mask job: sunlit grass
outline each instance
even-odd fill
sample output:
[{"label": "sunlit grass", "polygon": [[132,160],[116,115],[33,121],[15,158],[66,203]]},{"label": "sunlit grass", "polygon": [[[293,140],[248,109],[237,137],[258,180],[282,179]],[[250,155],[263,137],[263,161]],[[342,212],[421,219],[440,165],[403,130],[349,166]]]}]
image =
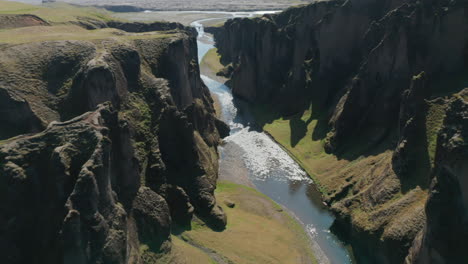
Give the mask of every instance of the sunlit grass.
[{"label": "sunlit grass", "polygon": [[[349,161],[345,160],[340,160],[335,156],[326,153],[324,149],[325,138],[314,139],[313,134],[317,126],[319,119],[312,119],[312,110],[307,110],[303,113],[288,118],[282,117],[271,117],[275,115],[268,109],[264,107],[256,107],[252,110],[256,118],[263,126],[263,130],[269,134],[276,141],[291,155],[312,178],[318,186],[322,193],[326,194],[329,189],[333,189],[343,183],[343,181],[330,180],[330,174],[339,170],[348,165]],[[302,130],[301,135],[293,136],[292,130]]]},{"label": "sunlit grass", "polygon": [[7,1],[0,1],[0,14],[32,14],[40,17],[50,23],[63,23],[73,21],[77,21],[81,18],[91,18],[104,21],[115,20],[110,16],[110,12],[104,10],[91,7],[79,7],[63,3],[56,3],[45,6],[39,6]]},{"label": "sunlit grass", "polygon": [[0,31],[0,43],[23,43],[48,41],[71,40],[93,40],[110,38],[131,40],[136,39],[163,38],[168,38],[176,35],[172,33],[151,32],[141,33],[129,33],[116,29],[108,28],[93,30],[87,30],[81,27],[73,25],[61,25],[57,26],[39,26],[18,28],[4,31]]},{"label": "sunlit grass", "polygon": [[220,56],[217,52],[217,49],[215,48],[211,49],[210,49],[203,58],[200,65],[202,67],[206,67],[211,71],[214,73],[216,73],[225,67],[220,63]]},{"label": "sunlit grass", "polygon": [[[205,226],[196,225],[191,231],[187,231],[182,234],[183,239],[189,242],[214,251],[218,255],[234,263],[297,263],[297,259],[302,256],[315,261],[311,252],[308,238],[300,224],[285,212],[279,206],[266,196],[251,188],[227,182],[220,182],[216,191],[217,202],[221,204],[228,218],[228,225],[225,231],[215,232]],[[223,204],[227,200],[235,203],[235,208],[230,208]]]}]

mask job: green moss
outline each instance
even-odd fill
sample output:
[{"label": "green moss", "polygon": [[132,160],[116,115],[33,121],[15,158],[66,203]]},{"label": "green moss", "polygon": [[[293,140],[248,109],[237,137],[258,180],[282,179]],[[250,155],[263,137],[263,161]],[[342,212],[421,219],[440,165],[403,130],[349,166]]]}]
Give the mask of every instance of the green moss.
[{"label": "green moss", "polygon": [[[153,143],[154,135],[152,132],[152,111],[143,96],[138,93],[129,93],[127,101],[123,105],[122,109],[119,113],[119,119],[127,121],[133,129],[135,134],[132,139],[132,143],[135,153],[135,155],[143,169],[147,167],[147,159],[151,146]],[[146,183],[146,178],[145,171],[142,171],[140,178],[140,183],[145,186]]]},{"label": "green moss", "polygon": [[427,149],[430,160],[432,166],[434,165],[434,161],[437,143],[437,139],[438,133],[441,128],[443,124],[443,121],[445,117],[446,107],[445,102],[428,102],[428,111],[426,117],[426,125]]}]

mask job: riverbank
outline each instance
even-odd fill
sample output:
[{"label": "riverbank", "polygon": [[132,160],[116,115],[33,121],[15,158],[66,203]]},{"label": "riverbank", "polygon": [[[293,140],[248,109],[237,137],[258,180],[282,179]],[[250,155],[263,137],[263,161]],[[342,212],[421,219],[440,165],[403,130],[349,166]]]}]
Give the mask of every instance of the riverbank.
[{"label": "riverbank", "polygon": [[[227,79],[221,76],[217,76],[216,73],[224,67],[220,62],[220,57],[217,53],[217,48],[212,48],[214,49],[210,49],[202,59],[200,63],[200,71],[208,77],[221,83],[226,83]],[[218,97],[211,93],[213,100],[213,104],[218,118],[221,118],[222,114],[222,107]]]},{"label": "riverbank", "polygon": [[229,218],[226,230],[219,232],[213,231],[197,219],[192,224],[192,230],[184,232],[178,236],[188,245],[200,249],[211,257],[217,263],[317,263],[310,249],[307,235],[303,231],[302,226],[292,217],[285,212],[280,206],[264,195],[252,188],[225,181],[219,182],[215,195]]},{"label": "riverbank", "polygon": [[236,263],[244,264],[265,263],[287,263],[310,264],[318,263],[311,252],[307,235],[303,231],[303,227],[280,206],[266,196],[254,189],[246,186],[226,181],[220,181],[214,195],[228,217],[228,225],[223,232],[213,231],[197,218],[192,221],[191,230],[181,231],[173,230],[172,241],[172,250],[163,256],[148,251],[148,247],[144,245],[140,247],[145,263],[182,264],[215,263],[221,264]]},{"label": "riverbank", "polygon": [[[191,230],[180,232],[174,231],[172,237],[172,250],[167,254],[160,256],[150,252],[143,254],[145,263],[182,264],[215,263],[221,264],[236,263],[244,264],[265,263],[286,263],[313,264],[317,263],[310,249],[307,235],[303,231],[302,226],[280,206],[264,195],[252,188],[222,180],[218,185],[215,195],[228,217],[228,224],[226,230],[220,232],[212,230],[197,218],[193,219]],[[139,251],[144,252],[149,249],[143,245]]]},{"label": "riverbank", "polygon": [[200,69],[202,73],[212,79],[217,81],[221,83],[225,83],[227,80],[225,77],[219,76],[216,73],[223,69],[224,67],[220,62],[220,56],[217,52],[217,48],[212,48],[214,49],[210,49],[202,59],[200,65]]},{"label": "riverbank", "polygon": [[[199,55],[202,74],[207,76],[202,78],[213,94],[220,99],[223,112],[222,119],[229,124],[232,130],[231,135],[224,140],[224,144],[220,148],[220,179],[226,179],[243,184],[248,183],[253,185],[256,189],[284,207],[299,222],[310,241],[309,246],[320,263],[352,263],[352,258],[346,246],[336,237],[329,232],[335,218],[323,204],[313,182],[307,177],[305,173],[287,152],[266,133],[257,130],[250,113],[249,107],[241,100],[233,98],[229,87],[223,84],[227,80],[218,81],[214,80],[215,74],[222,66],[219,62],[219,57],[213,47],[213,41],[208,34],[202,34],[199,38]],[[203,32],[202,20],[193,23],[199,32]]]},{"label": "riverbank", "polygon": [[[228,217],[228,224],[226,230],[222,232],[214,232],[199,221],[195,221],[192,230],[182,233],[180,237],[190,244],[209,252],[215,260],[221,263],[232,261],[234,263],[317,263],[311,248],[311,240],[300,223],[279,205],[265,195],[254,189],[254,185],[248,175],[248,170],[241,160],[234,158],[238,152],[238,146],[227,141],[223,146],[220,162],[219,181],[215,193],[217,201],[221,204]],[[222,66],[216,53],[216,49],[210,49],[201,60],[200,67],[202,74],[223,84],[227,80],[215,74]],[[221,99],[211,93],[218,113],[222,113]]]}]

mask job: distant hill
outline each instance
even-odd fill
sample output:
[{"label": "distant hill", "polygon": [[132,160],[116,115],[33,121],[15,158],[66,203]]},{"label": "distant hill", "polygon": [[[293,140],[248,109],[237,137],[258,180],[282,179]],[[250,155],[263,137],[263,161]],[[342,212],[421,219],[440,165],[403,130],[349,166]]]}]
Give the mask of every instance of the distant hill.
[{"label": "distant hill", "polygon": [[[84,5],[92,5],[114,7],[136,7],[144,9],[159,10],[185,11],[188,10],[213,10],[236,11],[259,10],[276,10],[283,9],[295,5],[313,2],[313,0],[236,0],[232,1],[224,0],[219,1],[215,0],[202,0],[198,1],[184,0],[63,0],[63,2]],[[126,10],[112,10],[115,11],[128,11]]]}]

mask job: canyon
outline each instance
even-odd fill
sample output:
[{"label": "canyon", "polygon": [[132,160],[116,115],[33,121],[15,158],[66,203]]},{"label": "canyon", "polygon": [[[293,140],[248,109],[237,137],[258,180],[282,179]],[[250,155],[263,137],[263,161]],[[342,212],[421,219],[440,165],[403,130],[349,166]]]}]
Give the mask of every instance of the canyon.
[{"label": "canyon", "polygon": [[[221,230],[226,227],[226,216],[214,197],[214,191],[218,175],[218,144],[229,132],[229,127],[216,118],[209,92],[201,80],[197,60],[196,36],[193,30],[174,23],[134,24],[105,22],[91,17],[57,25],[46,15],[44,19],[34,19],[47,24],[30,27],[28,23],[4,31],[0,56],[0,110],[1,114],[0,143],[1,192],[0,207],[0,257],[4,263],[147,263],[158,254],[171,251],[171,229],[175,225],[187,227],[195,214],[214,229]],[[33,20],[27,15],[4,15],[5,20]],[[94,28],[93,34],[88,34],[88,27]]]},{"label": "canyon", "polygon": [[466,56],[468,21],[465,1],[321,1],[302,7],[293,7],[281,13],[254,18],[238,18],[227,21],[224,25],[205,29],[214,34],[224,68],[217,73],[227,77],[233,94],[249,102],[253,108],[260,126],[291,153],[318,185],[326,202],[338,217],[334,227],[335,231],[351,244],[358,263],[463,263],[468,257],[461,247],[467,240],[466,222],[467,204],[464,197],[467,191],[467,145]]},{"label": "canyon", "polygon": [[[154,21],[159,12],[117,14],[92,7],[81,7],[60,3],[36,6],[0,1],[0,220],[0,259],[7,264],[38,263],[420,263],[465,263],[468,255],[464,247],[468,242],[468,92],[467,83],[468,5],[465,1],[361,0],[329,0],[291,7],[281,12],[270,12],[290,6],[290,1],[223,2],[218,6],[206,0],[206,10],[271,10],[254,12],[219,12],[176,17],[173,13],[161,16],[186,23]],[[159,8],[143,3],[120,6],[125,12]],[[164,2],[178,10],[195,8],[183,1]],[[190,28],[186,22],[197,17]]]}]

